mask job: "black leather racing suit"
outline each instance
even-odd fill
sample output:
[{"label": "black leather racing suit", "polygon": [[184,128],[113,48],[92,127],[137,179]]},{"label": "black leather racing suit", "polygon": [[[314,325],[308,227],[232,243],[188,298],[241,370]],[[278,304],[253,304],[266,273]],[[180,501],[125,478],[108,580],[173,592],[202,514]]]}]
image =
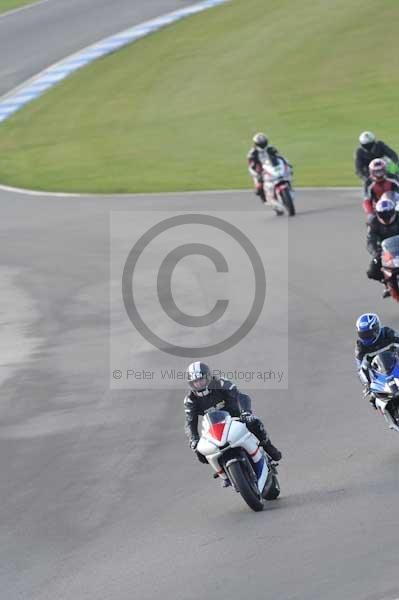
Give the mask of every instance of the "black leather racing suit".
[{"label": "black leather racing suit", "polygon": [[386,225],[380,222],[376,216],[374,216],[368,226],[367,243],[367,249],[373,258],[370,264],[366,275],[371,279],[382,281],[383,279],[381,271],[381,245],[382,241],[388,238],[399,234],[399,215],[396,215],[393,223]]},{"label": "black leather racing suit", "polygon": [[378,338],[373,344],[365,345],[358,339],[356,343],[355,356],[358,370],[362,369],[362,362],[364,370],[368,366],[364,363],[370,363],[371,361],[378,353],[392,345],[399,345],[399,336],[391,327],[382,327]]},{"label": "black leather racing suit", "polygon": [[252,414],[251,405],[251,400],[249,396],[240,392],[237,388],[235,384],[228,380],[213,378],[208,387],[209,393],[204,396],[198,396],[191,391],[184,399],[185,417],[186,417],[185,432],[191,442],[199,440],[198,425],[198,417],[205,414],[205,411],[212,407],[227,411],[232,417],[242,417],[248,428],[259,440],[266,451],[273,459],[278,460],[281,458],[279,451],[272,445],[262,422],[259,418],[253,415],[249,422],[245,419],[245,415]]},{"label": "black leather racing suit", "polygon": [[395,151],[388,146],[382,141],[376,141],[369,151],[361,146],[355,151],[355,169],[356,173],[361,179],[366,180],[369,176],[369,170],[368,168],[371,161],[377,158],[382,158],[385,156],[389,157],[396,165],[398,162],[398,157]]}]

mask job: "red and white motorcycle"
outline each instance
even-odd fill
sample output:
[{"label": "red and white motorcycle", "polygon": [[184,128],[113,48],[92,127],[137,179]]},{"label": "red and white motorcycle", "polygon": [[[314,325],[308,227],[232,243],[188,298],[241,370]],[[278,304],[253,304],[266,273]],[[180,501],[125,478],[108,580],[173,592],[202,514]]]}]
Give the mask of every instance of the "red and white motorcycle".
[{"label": "red and white motorcycle", "polygon": [[234,489],[239,493],[250,508],[255,511],[263,510],[265,500],[274,500],[279,496],[280,490],[276,466],[259,445],[259,441],[238,418],[234,418],[225,410],[209,409],[202,420],[202,433],[196,450],[204,455],[217,476],[230,481]]},{"label": "red and white motorcycle", "polygon": [[276,156],[270,156],[264,161],[262,174],[263,178],[263,187],[266,201],[268,201],[278,215],[282,215],[286,210],[289,216],[294,216],[296,212],[293,199],[292,186],[292,171],[288,164],[280,158]]}]

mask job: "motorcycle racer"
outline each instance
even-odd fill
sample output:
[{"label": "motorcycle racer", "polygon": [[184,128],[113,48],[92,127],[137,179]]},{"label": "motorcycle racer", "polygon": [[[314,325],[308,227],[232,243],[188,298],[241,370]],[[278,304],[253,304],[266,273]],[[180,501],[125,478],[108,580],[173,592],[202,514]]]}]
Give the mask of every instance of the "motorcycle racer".
[{"label": "motorcycle racer", "polygon": [[374,397],[369,391],[369,385],[370,381],[369,370],[372,359],[383,350],[394,347],[399,349],[399,334],[395,332],[392,328],[385,326],[381,326],[381,322],[378,315],[374,313],[367,313],[360,315],[356,322],[356,329],[358,338],[356,341],[355,356],[358,374],[361,381],[364,386],[364,395],[369,397],[370,402],[375,408]]},{"label": "motorcycle racer", "polygon": [[227,411],[233,417],[239,417],[242,422],[246,424],[248,430],[257,437],[261,445],[272,460],[277,461],[281,460],[282,454],[272,443],[261,420],[251,412],[251,400],[249,396],[240,392],[234,383],[228,380],[212,376],[209,366],[200,361],[189,364],[186,373],[190,389],[184,400],[185,416],[185,431],[192,449],[200,462],[207,464],[207,458],[197,451],[197,447],[200,437],[198,431],[198,417],[212,407]]},{"label": "motorcycle racer", "polygon": [[395,151],[387,145],[381,140],[377,141],[374,134],[369,131],[365,131],[360,134],[359,139],[360,145],[355,152],[355,170],[358,177],[365,181],[369,175],[368,169],[370,162],[377,158],[383,158],[385,156],[391,159],[393,163],[397,164],[399,159]]},{"label": "motorcycle racer", "polygon": [[268,139],[266,135],[262,133],[256,133],[253,138],[253,145],[247,156],[249,173],[253,179],[255,188],[255,194],[259,196],[264,203],[266,203],[266,199],[263,187],[263,165],[265,161],[274,157],[282,160],[292,171],[292,167],[284,157],[280,154],[276,148],[268,145]]},{"label": "motorcycle racer", "polygon": [[381,159],[374,159],[369,166],[369,173],[370,175],[365,182],[364,189],[364,196],[363,207],[370,221],[375,209],[375,205],[377,202],[385,192],[392,192],[399,193],[399,181],[395,175],[387,175],[386,162]]},{"label": "motorcycle racer", "polygon": [[[395,204],[392,199],[392,192],[387,192],[382,195],[375,208],[375,213],[368,225],[367,242],[367,251],[371,254],[372,259],[367,272],[367,276],[371,279],[384,283],[384,279],[381,270],[381,256],[382,250],[381,245],[382,241],[388,238],[399,234],[399,215],[395,208]],[[386,288],[382,297],[389,297],[389,292]]]}]

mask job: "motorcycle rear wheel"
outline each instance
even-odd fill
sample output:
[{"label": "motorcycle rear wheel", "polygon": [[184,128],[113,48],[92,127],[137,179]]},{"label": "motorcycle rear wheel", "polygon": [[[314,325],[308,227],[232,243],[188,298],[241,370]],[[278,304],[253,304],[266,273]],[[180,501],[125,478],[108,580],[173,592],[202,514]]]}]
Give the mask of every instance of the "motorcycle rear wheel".
[{"label": "motorcycle rear wheel", "polygon": [[250,480],[249,482],[249,477],[245,467],[242,461],[236,461],[231,463],[227,468],[228,473],[235,486],[239,491],[242,497],[249,507],[256,512],[262,511],[264,507],[264,501],[258,492],[255,491],[254,486]]}]

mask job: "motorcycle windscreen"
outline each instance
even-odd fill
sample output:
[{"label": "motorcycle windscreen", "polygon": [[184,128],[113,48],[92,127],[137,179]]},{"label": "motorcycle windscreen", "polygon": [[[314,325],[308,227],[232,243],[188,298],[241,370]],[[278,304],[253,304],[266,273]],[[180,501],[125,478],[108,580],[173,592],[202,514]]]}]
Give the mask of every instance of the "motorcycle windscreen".
[{"label": "motorcycle windscreen", "polygon": [[208,433],[217,440],[221,440],[222,439],[227,418],[231,415],[225,411],[216,410],[206,414],[206,418],[209,425],[209,429]]},{"label": "motorcycle windscreen", "polygon": [[384,375],[391,375],[393,372],[398,361],[398,356],[396,352],[390,351],[384,351],[379,354],[372,360],[371,367],[373,370]]},{"label": "motorcycle windscreen", "polygon": [[384,239],[381,245],[382,251],[382,257],[381,255],[382,262],[382,266],[390,268],[399,268],[399,235],[397,235]]}]

